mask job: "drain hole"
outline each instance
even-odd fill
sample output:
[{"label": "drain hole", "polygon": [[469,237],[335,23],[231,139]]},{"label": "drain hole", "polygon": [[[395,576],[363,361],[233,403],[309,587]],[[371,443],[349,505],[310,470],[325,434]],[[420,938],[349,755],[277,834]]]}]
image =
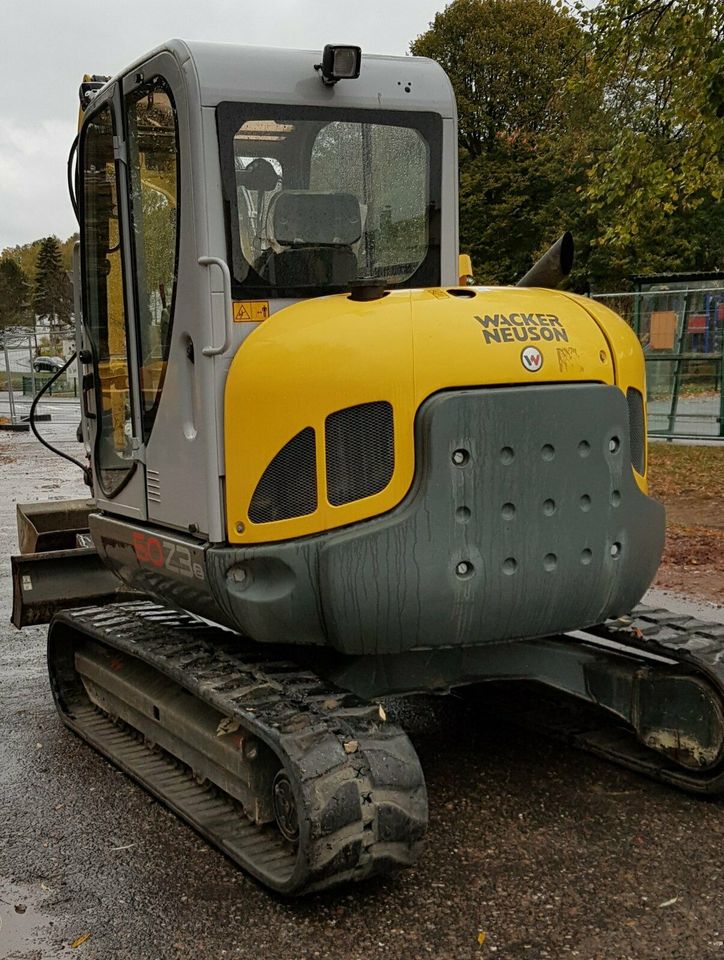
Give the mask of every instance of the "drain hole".
[{"label": "drain hole", "polygon": [[503,563],[502,567],[504,574],[511,575],[515,573],[517,568],[517,561],[511,557],[506,559]]},{"label": "drain hole", "polygon": [[552,499],[546,499],[543,504],[543,511],[546,516],[551,516],[555,513],[556,507],[555,501]]},{"label": "drain hole", "polygon": [[590,564],[592,559],[592,551],[587,548],[582,551],[581,556],[581,564],[586,565]]},{"label": "drain hole", "polygon": [[621,499],[621,493],[617,490],[613,490],[610,498],[612,506],[616,507],[620,505]]},{"label": "drain hole", "polygon": [[456,518],[459,522],[464,523],[468,522],[471,517],[471,513],[470,509],[465,506],[460,506],[456,511]]},{"label": "drain hole", "polygon": [[620,448],[620,441],[617,436],[613,436],[609,441],[608,448],[609,446],[609,452],[613,453],[617,453]]},{"label": "drain hole", "polygon": [[456,573],[459,578],[464,579],[471,577],[474,571],[473,564],[468,561],[460,561],[456,566]]},{"label": "drain hole", "polygon": [[500,459],[503,464],[508,464],[512,462],[514,458],[514,450],[510,447],[506,446],[501,449],[500,454]]},{"label": "drain hole", "polygon": [[542,459],[546,461],[550,461],[554,459],[555,455],[555,450],[553,446],[549,444],[547,444],[542,447],[541,452]]},{"label": "drain hole", "polygon": [[578,445],[578,449],[579,455],[583,458],[587,457],[590,453],[590,445],[587,441],[583,440]]},{"label": "drain hole", "polygon": [[512,519],[515,515],[516,511],[515,504],[508,502],[502,506],[501,512],[504,519],[508,520]]},{"label": "drain hole", "polygon": [[456,466],[461,466],[467,463],[470,457],[469,453],[466,449],[462,448],[458,448],[453,452],[452,457],[452,461]]},{"label": "drain hole", "polygon": [[584,494],[580,498],[580,502],[579,500],[581,510],[585,512],[589,511],[591,507],[591,499],[589,495]]},{"label": "drain hole", "polygon": [[552,571],[556,568],[557,564],[557,557],[554,553],[550,553],[544,557],[543,563],[544,567],[548,572]]},{"label": "drain hole", "polygon": [[614,542],[611,546],[610,553],[613,558],[618,558],[621,553],[621,544],[618,542]]}]

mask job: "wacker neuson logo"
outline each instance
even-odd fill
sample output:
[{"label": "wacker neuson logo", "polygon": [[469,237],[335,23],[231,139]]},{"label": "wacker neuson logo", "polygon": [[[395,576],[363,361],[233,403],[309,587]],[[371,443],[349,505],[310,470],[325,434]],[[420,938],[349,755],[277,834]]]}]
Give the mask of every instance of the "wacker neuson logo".
[{"label": "wacker neuson logo", "polygon": [[475,315],[475,320],[482,326],[485,344],[502,343],[548,341],[568,341],[568,334],[561,321],[556,315],[546,314],[526,314],[512,313],[508,315],[496,314],[483,316]]},{"label": "wacker neuson logo", "polygon": [[525,369],[531,372],[537,372],[542,368],[543,362],[543,357],[539,349],[532,346],[528,346],[521,351],[521,362]]}]

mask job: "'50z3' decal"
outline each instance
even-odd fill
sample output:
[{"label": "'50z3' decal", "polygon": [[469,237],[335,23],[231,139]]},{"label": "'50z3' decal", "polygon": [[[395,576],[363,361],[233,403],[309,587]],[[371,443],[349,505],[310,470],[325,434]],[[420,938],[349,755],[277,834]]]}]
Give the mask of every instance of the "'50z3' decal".
[{"label": "'50z3' decal", "polygon": [[133,546],[137,559],[142,564],[159,569],[164,568],[178,576],[200,580],[205,580],[203,565],[193,560],[191,550],[185,545],[135,531],[133,535]]}]

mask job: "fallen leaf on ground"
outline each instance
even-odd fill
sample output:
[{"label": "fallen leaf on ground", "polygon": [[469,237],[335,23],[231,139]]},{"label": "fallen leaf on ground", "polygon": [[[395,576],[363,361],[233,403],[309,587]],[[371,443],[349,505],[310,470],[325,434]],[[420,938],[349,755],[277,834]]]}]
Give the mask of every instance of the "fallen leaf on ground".
[{"label": "fallen leaf on ground", "polygon": [[81,935],[71,942],[70,946],[73,948],[78,948],[83,944],[91,937],[91,933],[88,932]]}]

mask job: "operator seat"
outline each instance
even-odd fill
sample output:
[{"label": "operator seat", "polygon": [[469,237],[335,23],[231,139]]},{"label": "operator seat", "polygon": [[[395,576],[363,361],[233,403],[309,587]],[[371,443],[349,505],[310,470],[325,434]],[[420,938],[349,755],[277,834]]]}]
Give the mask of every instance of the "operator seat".
[{"label": "operator seat", "polygon": [[282,190],[272,198],[267,215],[266,230],[270,245],[255,269],[277,287],[324,286],[345,286],[357,278],[357,259],[353,246],[361,239],[362,221],[359,201],[354,195],[347,193],[331,193],[294,190]]}]

